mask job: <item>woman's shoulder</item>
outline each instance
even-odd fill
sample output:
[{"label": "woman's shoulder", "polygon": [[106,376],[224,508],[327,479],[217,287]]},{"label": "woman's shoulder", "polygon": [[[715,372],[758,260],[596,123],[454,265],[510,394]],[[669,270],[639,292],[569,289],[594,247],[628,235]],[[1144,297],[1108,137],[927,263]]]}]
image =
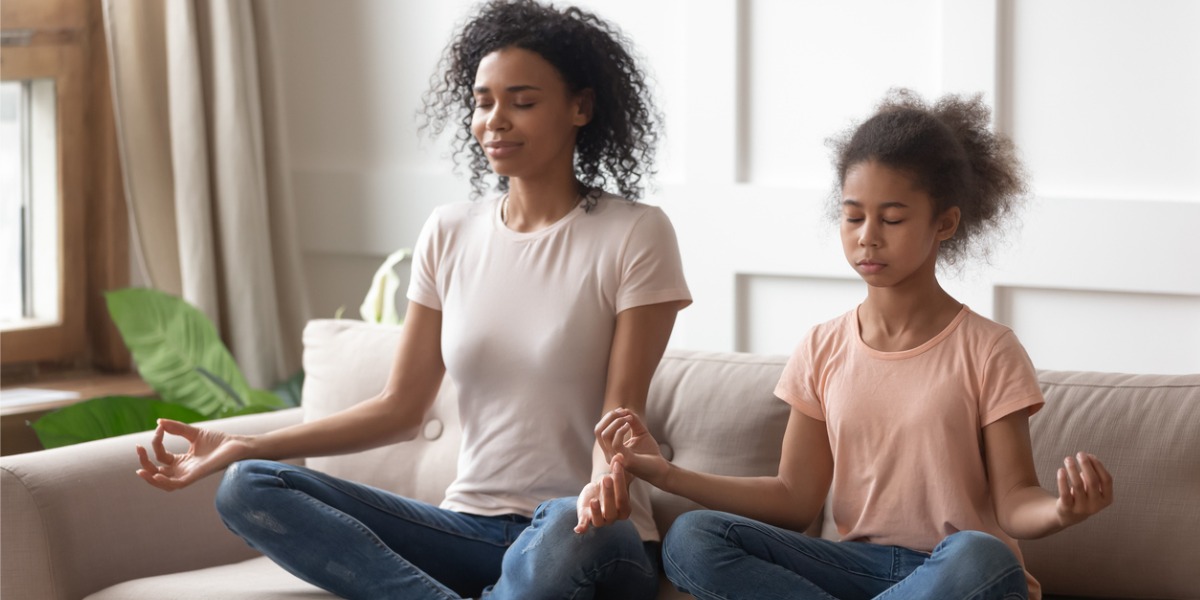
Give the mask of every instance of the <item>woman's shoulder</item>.
[{"label": "woman's shoulder", "polygon": [[486,220],[497,207],[498,197],[488,197],[480,200],[464,200],[440,205],[434,208],[429,218],[429,222],[435,226],[442,229],[453,228],[466,222],[477,220]]},{"label": "woman's shoulder", "polygon": [[639,201],[630,200],[623,197],[605,192],[594,200],[594,204],[590,212],[597,216],[602,216],[608,219],[636,222],[646,218],[667,220],[665,212],[658,206]]}]

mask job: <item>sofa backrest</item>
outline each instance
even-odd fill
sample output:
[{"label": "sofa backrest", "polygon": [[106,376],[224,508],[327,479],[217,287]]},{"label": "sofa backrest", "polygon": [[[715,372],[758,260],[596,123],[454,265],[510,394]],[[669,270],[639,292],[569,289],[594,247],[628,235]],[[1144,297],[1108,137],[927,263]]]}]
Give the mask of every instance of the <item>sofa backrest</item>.
[{"label": "sofa backrest", "polygon": [[[315,320],[308,323],[303,334],[304,346],[303,365],[305,372],[302,400],[305,421],[311,421],[339,411],[378,394],[384,387],[399,344],[401,326],[370,324],[354,320]],[[446,377],[435,403],[427,415],[421,431],[416,440],[349,455],[309,458],[304,462],[307,466],[338,477],[364,483],[437,505],[455,476],[461,433],[453,383]]]},{"label": "sofa backrest", "polygon": [[1085,372],[1039,371],[1039,379],[1047,403],[1030,421],[1035,463],[1042,486],[1057,495],[1056,470],[1067,456],[1082,450],[1098,456],[1114,477],[1114,503],[1110,508],[1079,525],[1043,539],[1020,542],[1030,572],[1041,581],[1045,593],[1116,598],[1200,598],[1200,375],[1133,375]]},{"label": "sofa backrest", "polygon": [[[1043,487],[1055,492],[1055,471],[1065,456],[1082,449],[1100,457],[1115,477],[1115,502],[1111,508],[1083,524],[1048,538],[1021,543],[1028,568],[1042,583],[1045,593],[1118,598],[1194,598],[1200,587],[1200,411],[1200,375],[1155,376],[1041,371],[1039,377],[1047,404],[1030,422],[1035,462]],[[789,407],[772,395],[786,357],[744,354],[667,350],[653,381],[647,407],[647,423],[671,460],[683,467],[730,475],[762,475],[776,472]],[[400,328],[349,321],[313,320],[305,331],[305,420],[322,417],[378,393],[384,385],[399,341]],[[453,386],[447,379],[418,440],[354,455],[308,459],[310,467],[436,504],[454,476],[461,437]],[[697,506],[690,501],[654,490],[651,498],[659,530],[664,532],[678,515]],[[819,534],[820,522],[809,533]]]},{"label": "sofa backrest", "polygon": [[[760,475],[776,473],[788,407],[772,395],[786,358],[744,354],[722,354],[669,350],[660,364],[651,386],[647,410],[647,425],[663,446],[665,455],[686,468],[731,475]],[[303,408],[306,422],[323,417],[377,394],[385,384],[400,337],[400,327],[345,320],[313,320],[305,329]],[[417,440],[350,455],[306,459],[306,465],[338,477],[354,480],[437,505],[455,474],[461,435],[453,383],[447,378]],[[698,505],[680,497],[652,490],[651,500],[657,525],[663,534],[678,515]]]}]

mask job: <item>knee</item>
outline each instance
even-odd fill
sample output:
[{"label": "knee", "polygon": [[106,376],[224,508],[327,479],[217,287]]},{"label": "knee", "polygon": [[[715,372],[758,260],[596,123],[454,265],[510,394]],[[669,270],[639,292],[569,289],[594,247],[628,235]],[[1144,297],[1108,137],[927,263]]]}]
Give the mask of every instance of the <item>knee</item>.
[{"label": "knee", "polygon": [[935,549],[934,554],[940,554],[949,562],[964,561],[975,569],[996,573],[1008,571],[1024,571],[1021,563],[1011,548],[1001,540],[994,536],[980,531],[960,531],[946,537]]},{"label": "knee", "polygon": [[272,472],[270,467],[276,463],[270,461],[254,460],[248,460],[232,463],[225,471],[215,497],[215,506],[220,516],[228,522],[231,517],[244,513],[249,505],[253,504],[256,492],[265,479],[261,476]]},{"label": "knee", "polygon": [[708,568],[703,564],[706,558],[713,556],[713,545],[724,543],[725,535],[729,522],[723,513],[706,510],[695,510],[683,514],[675,520],[665,536],[663,544],[663,566],[669,578],[674,582],[684,573],[704,573]]},{"label": "knee", "polygon": [[637,530],[630,521],[624,520],[599,528],[594,527],[582,534],[574,532],[578,522],[576,498],[568,497],[548,501],[542,504],[535,513],[533,523],[534,535],[527,545],[520,549],[522,554],[533,553],[542,569],[554,570],[556,564],[565,569],[574,569],[581,565],[598,565],[618,559],[644,556],[645,550]]},{"label": "knee", "polygon": [[[541,506],[535,515],[538,526],[556,538],[576,539],[579,543],[566,545],[564,554],[573,554],[578,558],[588,558],[580,555],[593,553],[608,555],[614,554],[619,555],[636,550],[640,552],[642,547],[641,539],[631,521],[623,520],[601,527],[591,527],[583,534],[578,534],[574,530],[578,523],[577,497],[566,497],[548,501]],[[569,561],[573,559],[563,557]]]}]

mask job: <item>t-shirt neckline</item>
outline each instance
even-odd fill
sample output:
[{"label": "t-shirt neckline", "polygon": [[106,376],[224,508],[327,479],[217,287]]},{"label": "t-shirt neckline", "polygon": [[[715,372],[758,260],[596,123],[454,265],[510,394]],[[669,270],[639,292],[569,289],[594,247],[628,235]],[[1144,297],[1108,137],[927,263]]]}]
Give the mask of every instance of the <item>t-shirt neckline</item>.
[{"label": "t-shirt neckline", "polygon": [[585,212],[585,203],[582,197],[574,208],[552,224],[538,230],[527,232],[518,232],[507,227],[501,217],[502,202],[504,195],[502,194],[493,198],[492,217],[493,226],[504,238],[514,241],[522,241],[535,239],[549,235],[565,226],[578,217],[578,215]]},{"label": "t-shirt neckline", "polygon": [[859,325],[858,315],[861,305],[855,307],[850,316],[849,325],[857,346],[872,357],[889,360],[901,360],[917,356],[935,347],[951,335],[971,311],[965,302],[953,319],[937,334],[930,339],[916,347],[906,350],[891,352],[878,350],[870,346],[863,340]]}]

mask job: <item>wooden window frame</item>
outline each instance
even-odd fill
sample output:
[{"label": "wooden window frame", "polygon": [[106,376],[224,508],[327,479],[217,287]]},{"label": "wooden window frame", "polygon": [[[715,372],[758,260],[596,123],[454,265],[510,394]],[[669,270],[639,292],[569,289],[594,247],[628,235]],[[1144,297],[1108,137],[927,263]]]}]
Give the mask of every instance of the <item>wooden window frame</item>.
[{"label": "wooden window frame", "polygon": [[[7,372],[26,365],[36,374],[39,364],[118,371],[130,370],[130,359],[108,315],[102,292],[129,285],[129,232],[116,138],[101,0],[5,0],[0,5],[0,20],[5,32],[5,43],[0,48],[0,77],[4,80],[53,79],[55,84],[57,120],[59,268],[59,323],[47,326],[17,327],[0,331],[0,362]],[[24,36],[9,36],[19,31]]]}]

